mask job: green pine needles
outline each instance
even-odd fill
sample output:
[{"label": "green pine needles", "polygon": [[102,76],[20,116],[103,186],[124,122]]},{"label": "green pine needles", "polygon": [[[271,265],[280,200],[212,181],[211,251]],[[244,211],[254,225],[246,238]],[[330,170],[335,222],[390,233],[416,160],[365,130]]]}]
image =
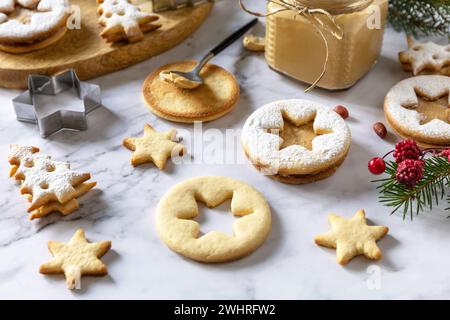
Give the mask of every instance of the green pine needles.
[{"label": "green pine needles", "polygon": [[[403,212],[403,220],[409,215],[411,220],[426,208],[432,210],[433,206],[437,206],[442,199],[446,196],[446,191],[450,191],[450,163],[446,157],[438,157],[434,156],[425,159],[423,177],[413,188],[409,188],[396,180],[397,163],[393,161],[386,162],[386,169],[385,173],[389,175],[387,178],[375,180],[379,184],[377,188],[379,191],[379,201],[385,205],[393,208],[391,215],[399,210]],[[450,206],[450,193],[447,197],[447,201]]]},{"label": "green pine needles", "polygon": [[389,21],[396,31],[404,31],[409,35],[416,37],[435,35],[450,37],[450,0],[389,0]]}]

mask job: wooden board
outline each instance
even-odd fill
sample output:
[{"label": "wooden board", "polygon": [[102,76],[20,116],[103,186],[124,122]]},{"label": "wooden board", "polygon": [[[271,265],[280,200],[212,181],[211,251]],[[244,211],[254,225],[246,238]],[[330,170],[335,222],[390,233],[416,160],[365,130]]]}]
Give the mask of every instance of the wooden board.
[{"label": "wooden board", "polygon": [[[95,0],[71,0],[71,4],[79,6],[81,11],[81,28],[68,31],[60,41],[48,47],[38,51],[22,54],[12,54],[0,52],[0,87],[22,89],[27,87],[27,79],[29,74],[41,74],[52,75],[69,68],[74,68],[81,80],[86,80],[124,68],[166,51],[181,42],[196,30],[207,17],[212,7],[211,3],[192,8],[187,8],[159,13],[160,18],[157,23],[163,24],[161,28],[155,31],[146,33],[144,40],[131,44],[126,43],[108,44],[98,35],[102,29],[98,24],[97,5]],[[151,1],[140,0],[139,4],[143,11],[151,11]]]}]

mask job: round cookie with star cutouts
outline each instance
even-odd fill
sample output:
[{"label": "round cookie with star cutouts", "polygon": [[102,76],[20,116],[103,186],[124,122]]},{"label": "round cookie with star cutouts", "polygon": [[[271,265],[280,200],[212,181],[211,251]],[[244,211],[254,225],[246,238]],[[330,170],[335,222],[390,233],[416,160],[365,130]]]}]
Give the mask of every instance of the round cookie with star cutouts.
[{"label": "round cookie with star cutouts", "polygon": [[242,143],[245,153],[253,165],[266,176],[281,182],[291,184],[301,184],[314,182],[331,176],[344,161],[348,153],[351,142],[351,134],[349,128],[341,116],[332,110],[314,101],[293,99],[291,100],[281,100],[270,103],[256,110],[245,122],[242,133]]},{"label": "round cookie with star cutouts", "polygon": [[424,147],[435,147],[450,146],[450,110],[449,105],[450,77],[438,75],[429,75],[427,76],[418,76],[401,81],[392,88],[385,97],[384,106],[384,112],[387,121],[395,131],[402,137],[414,140],[420,145]]},{"label": "round cookie with star cutouts", "polygon": [[[204,176],[190,179],[177,184],[165,194],[158,204],[156,211],[156,224],[159,235],[165,244],[174,251],[186,257],[200,262],[213,263],[232,261],[248,255],[261,246],[268,236],[271,229],[271,210],[264,196],[253,187],[239,180],[221,176]],[[236,218],[233,224],[233,235],[229,235],[216,231],[209,232],[202,235],[200,231],[200,225],[192,219],[200,215],[197,202],[203,202],[208,208],[213,208],[231,198],[231,212]]]},{"label": "round cookie with star cutouts", "polygon": [[11,53],[23,53],[37,50],[49,46],[62,38],[65,34],[67,30],[66,24],[70,14],[70,3],[66,0],[0,0],[0,50]]}]

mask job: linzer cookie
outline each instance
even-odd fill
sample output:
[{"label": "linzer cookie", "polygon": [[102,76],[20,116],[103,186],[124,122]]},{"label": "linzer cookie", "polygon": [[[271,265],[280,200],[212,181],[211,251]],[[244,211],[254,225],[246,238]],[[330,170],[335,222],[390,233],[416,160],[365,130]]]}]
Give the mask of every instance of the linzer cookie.
[{"label": "linzer cookie", "polygon": [[346,158],[351,142],[351,136],[350,129],[340,115],[330,109],[312,101],[302,100],[283,100],[270,103],[256,110],[245,122],[242,134],[242,142],[245,153],[255,167],[266,175],[281,182],[292,184],[300,184],[313,182],[328,177],[333,174]]},{"label": "linzer cookie", "polygon": [[10,176],[21,182],[20,192],[26,195],[30,202],[30,206],[28,210],[31,214],[30,219],[40,218],[54,212],[60,212],[64,215],[68,215],[79,207],[77,198],[85,194],[96,185],[93,183],[85,182],[91,177],[89,173],[83,173],[71,170],[69,163],[53,161],[50,156],[39,154],[39,148],[28,146],[11,145],[11,152],[9,158],[9,162],[11,165]]},{"label": "linzer cookie", "polygon": [[99,22],[104,28],[100,35],[103,38],[108,42],[115,42],[123,40],[127,40],[129,42],[136,42],[142,40],[144,37],[144,32],[149,32],[157,29],[161,27],[161,25],[151,23],[158,19],[158,16],[146,12],[142,12],[140,8],[133,4],[132,4],[130,0],[96,0],[99,4],[98,13],[100,15]]},{"label": "linzer cookie", "polygon": [[41,49],[50,45],[62,38],[67,30],[66,24],[70,13],[70,6],[68,0],[0,0],[0,50],[12,53],[23,53]]},{"label": "linzer cookie", "polygon": [[144,82],[143,87],[143,96],[150,110],[161,118],[177,122],[190,123],[197,121],[210,121],[221,117],[233,109],[239,97],[239,86],[234,76],[223,68],[213,64],[208,64],[203,67],[199,75],[204,79],[204,83],[197,87],[193,88],[187,88],[184,83],[177,83],[175,78],[167,78],[171,75],[164,72],[171,71],[180,71],[184,72],[191,71],[198,62],[192,61],[183,61],[166,65],[156,70],[149,75]]},{"label": "linzer cookie", "polygon": [[430,75],[434,74],[439,75],[445,75],[450,76],[450,45],[441,45],[431,42],[422,43],[416,41],[410,37],[408,37],[408,50],[399,53],[399,59],[405,71],[411,71],[415,75]]},{"label": "linzer cookie", "polygon": [[384,110],[385,116],[388,122],[399,135],[405,138],[413,139],[423,146],[446,146],[450,145],[450,114],[449,103],[450,77],[438,75],[430,75],[426,76],[419,76],[403,80],[394,86],[388,93],[385,99],[384,106]]}]

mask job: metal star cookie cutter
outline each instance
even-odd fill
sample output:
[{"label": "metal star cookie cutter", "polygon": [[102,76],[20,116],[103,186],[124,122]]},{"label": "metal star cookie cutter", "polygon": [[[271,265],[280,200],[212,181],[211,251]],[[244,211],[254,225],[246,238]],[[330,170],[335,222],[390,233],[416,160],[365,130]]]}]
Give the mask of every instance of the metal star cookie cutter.
[{"label": "metal star cookie cutter", "polygon": [[[66,129],[82,131],[87,129],[87,124],[86,115],[101,106],[101,91],[99,86],[85,82],[81,82],[73,69],[70,69],[55,76],[35,75],[30,75],[28,79],[28,90],[16,97],[12,100],[18,121],[37,124],[41,136],[45,138],[61,130]],[[75,89],[79,99],[83,101],[83,111],[78,111],[70,110],[64,107],[57,108],[51,113],[41,117],[39,114],[40,105],[36,102],[36,95],[47,95],[54,96],[71,89]]]},{"label": "metal star cookie cutter", "polygon": [[153,12],[158,13],[156,12],[161,12],[169,10],[174,10],[185,7],[198,5],[209,2],[214,2],[214,0],[152,0],[152,4]]}]

